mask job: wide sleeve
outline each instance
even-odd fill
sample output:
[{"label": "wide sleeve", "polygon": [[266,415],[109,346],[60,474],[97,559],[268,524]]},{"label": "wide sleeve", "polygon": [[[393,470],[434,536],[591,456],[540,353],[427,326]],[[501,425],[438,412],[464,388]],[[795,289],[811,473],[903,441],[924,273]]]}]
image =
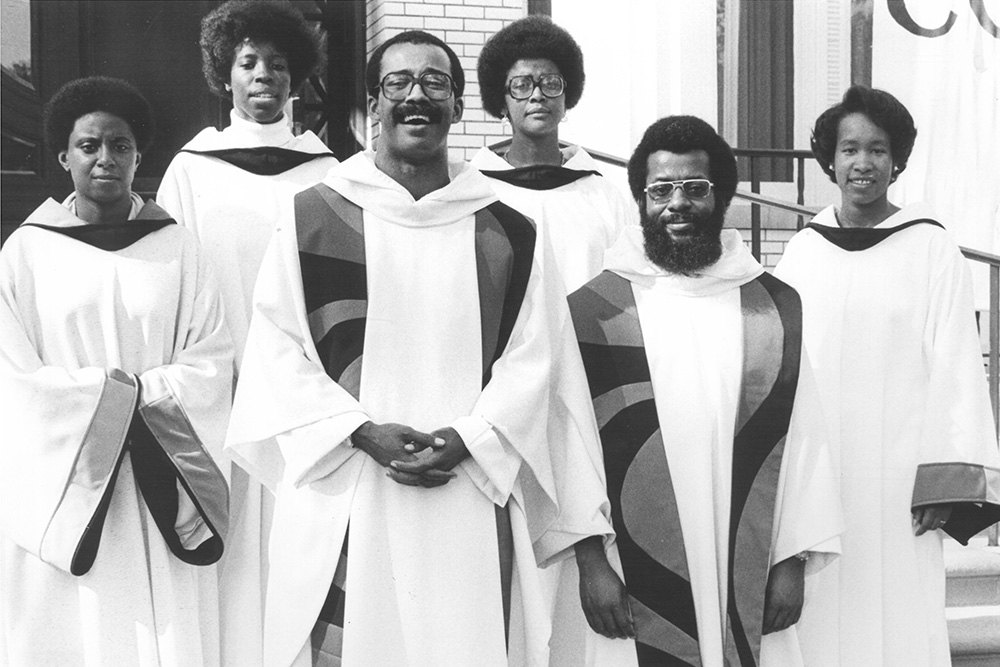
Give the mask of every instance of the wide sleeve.
[{"label": "wide sleeve", "polygon": [[[564,289],[548,244],[543,241],[537,251],[525,299],[504,353],[493,365],[491,378],[476,403],[470,416],[459,421],[464,426],[474,419],[487,426],[466,442],[473,457],[462,463],[474,482],[498,504],[504,504],[518,479],[524,497],[528,526],[538,562],[545,563],[564,555],[567,548],[587,535],[607,535],[613,532],[603,511],[608,505],[595,461],[598,451],[596,426],[588,430],[587,413],[579,410],[579,391],[586,392],[587,385],[581,364],[575,364],[576,347]],[[557,522],[563,502],[570,511]]]},{"label": "wide sleeve", "polygon": [[806,571],[810,574],[819,571],[841,553],[840,535],[844,529],[839,490],[839,480],[832,462],[828,440],[829,430],[808,356],[803,348],[800,360],[800,368],[790,423],[785,443],[776,501],[772,542],[772,565],[803,552],[811,552]]},{"label": "wide sleeve", "polygon": [[273,491],[282,479],[299,487],[330,475],[358,452],[351,447],[349,436],[370,418],[359,402],[326,373],[312,340],[306,314],[293,217],[289,214],[278,227],[264,256],[255,289],[253,311],[227,438],[227,451],[247,470]]},{"label": "wide sleeve", "polygon": [[[218,452],[229,406],[231,349],[217,309],[209,308],[208,325],[196,324],[183,308],[178,320],[179,350],[169,364],[138,375],[115,368],[87,367],[72,369],[43,364],[21,312],[23,308],[35,308],[34,303],[18,304],[18,288],[30,284],[32,273],[27,266],[16,272],[10,265],[12,254],[3,253],[0,320],[4,344],[0,353],[3,422],[8,430],[4,448],[5,463],[0,470],[0,515],[4,531],[18,545],[48,563],[77,575],[87,572],[96,558],[105,518],[121,463],[128,453],[145,500],[174,554],[210,542],[199,554],[199,565],[219,559],[227,521],[227,487],[204,443],[212,443]],[[141,472],[144,450],[152,457],[159,485],[145,484]],[[188,355],[196,347],[198,361]],[[143,441],[142,432],[153,433]]]},{"label": "wide sleeve", "polygon": [[190,234],[185,234],[182,290],[174,346],[169,363],[149,369],[139,375],[140,393],[137,416],[130,433],[130,453],[138,485],[160,531],[173,552],[185,562],[202,565],[218,561],[228,527],[228,487],[226,477],[219,466],[231,406],[233,345],[224,321],[221,298],[210,270]]},{"label": "wide sleeve", "polygon": [[968,538],[1000,519],[1000,463],[979,339],[975,324],[973,296],[969,267],[957,249],[950,247],[939,263],[941,270],[933,279],[924,337],[924,347],[929,369],[928,396],[924,412],[920,456],[912,502],[913,508],[940,503],[958,503],[944,530],[960,542],[966,543]]}]

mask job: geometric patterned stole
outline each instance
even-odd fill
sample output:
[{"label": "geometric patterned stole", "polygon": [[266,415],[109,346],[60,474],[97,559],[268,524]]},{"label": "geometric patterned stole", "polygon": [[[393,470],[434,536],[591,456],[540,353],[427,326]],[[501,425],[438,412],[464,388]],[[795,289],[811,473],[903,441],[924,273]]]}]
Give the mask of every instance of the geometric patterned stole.
[{"label": "geometric patterned stole", "polygon": [[[661,432],[657,412],[638,313],[629,281],[607,270],[568,298],[600,432],[613,523],[636,628],[640,666],[697,666],[701,664],[695,610],[679,517]],[[765,589],[768,572],[774,507],[782,456],[798,375],[801,334],[801,306],[793,289],[766,273],[741,287],[744,353],[741,390],[733,450],[729,545],[728,600],[725,657],[727,666],[749,667],[758,665]]]},{"label": "geometric patterned stole", "polygon": [[[359,400],[368,297],[362,209],[329,187],[321,183],[295,195],[294,206],[305,304],[311,335],[327,375]],[[492,375],[492,366],[505,350],[523,302],[531,272],[537,231],[529,220],[504,204],[496,202],[475,213],[475,249],[481,323],[482,357],[482,387],[486,386]],[[321,650],[332,655],[340,655],[342,638],[347,559],[347,539],[346,535],[339,564],[311,640],[314,657]],[[503,513],[497,508],[498,521]],[[498,539],[502,539],[498,522]]]},{"label": "geometric patterned stole", "polygon": [[[295,215],[306,310],[313,339],[327,374],[357,399],[359,395],[368,296],[362,209],[326,185],[319,184],[295,195]],[[475,241],[483,355],[482,386],[488,384],[493,364],[504,351],[521,308],[531,271],[536,235],[533,223],[498,201],[475,213]]]}]

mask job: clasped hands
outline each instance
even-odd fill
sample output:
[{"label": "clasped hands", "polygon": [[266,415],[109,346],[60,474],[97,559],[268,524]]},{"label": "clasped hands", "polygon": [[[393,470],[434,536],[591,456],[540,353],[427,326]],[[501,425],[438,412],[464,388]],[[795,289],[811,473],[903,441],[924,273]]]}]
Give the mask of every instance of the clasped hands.
[{"label": "clasped hands", "polygon": [[393,423],[378,424],[368,421],[357,429],[351,436],[352,446],[363,451],[387,470],[387,476],[400,484],[430,488],[444,485],[457,475],[452,469],[471,454],[455,428],[445,427],[428,434],[405,425]]}]

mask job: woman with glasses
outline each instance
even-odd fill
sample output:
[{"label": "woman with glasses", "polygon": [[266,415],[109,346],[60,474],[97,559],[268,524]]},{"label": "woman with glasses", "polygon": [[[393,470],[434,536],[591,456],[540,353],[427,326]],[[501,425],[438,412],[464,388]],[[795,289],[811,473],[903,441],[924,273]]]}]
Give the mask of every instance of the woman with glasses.
[{"label": "woman with glasses", "polygon": [[555,259],[570,293],[600,272],[605,250],[615,241],[623,227],[633,221],[634,213],[623,194],[599,174],[595,160],[579,147],[560,148],[559,124],[582,97],[585,78],[581,49],[569,33],[544,16],[531,16],[509,24],[486,42],[479,57],[478,74],[483,106],[487,113],[510,123],[513,134],[509,148],[497,154],[483,147],[471,163],[490,177],[501,200],[533,219],[555,252]]},{"label": "woman with glasses", "polygon": [[843,556],[809,580],[799,630],[805,661],[810,666],[899,665],[930,667],[951,664],[945,616],[945,579],[942,555],[944,532],[962,542],[1000,518],[1000,466],[976,325],[969,268],[949,233],[925,204],[894,205],[887,196],[889,187],[906,167],[917,133],[909,111],[889,93],[856,85],[816,120],[812,138],[813,155],[841,192],[840,205],[825,208],[790,243],[775,273],[797,289],[802,297],[804,341],[825,406],[840,482],[846,529],[842,537]]},{"label": "woman with glasses", "polygon": [[147,100],[131,85],[119,79],[93,77],[67,82],[45,106],[45,143],[72,178],[74,192],[62,203],[47,199],[10,237],[0,252],[0,419],[4,427],[0,488],[0,665],[133,665],[169,667],[215,667],[218,659],[217,563],[227,537],[227,483],[212,455],[220,455],[230,408],[232,346],[207,261],[193,234],[179,226],[157,205],[131,192],[136,169],[153,136],[153,113]]},{"label": "woman with glasses", "polygon": [[[232,103],[229,126],[221,131],[206,127],[177,154],[165,174],[156,200],[184,226],[196,232],[219,279],[225,307],[225,316],[236,350],[235,360],[237,371],[245,346],[257,273],[279,213],[279,203],[322,179],[337,161],[325,144],[311,131],[294,137],[286,110],[289,98],[323,62],[323,38],[289,2],[230,0],[203,18],[200,42],[204,74],[211,92]],[[261,664],[261,640],[267,540],[274,498],[239,467],[231,464],[233,498],[233,525],[225,559],[220,563],[223,630],[221,639],[225,664],[253,666]]]}]

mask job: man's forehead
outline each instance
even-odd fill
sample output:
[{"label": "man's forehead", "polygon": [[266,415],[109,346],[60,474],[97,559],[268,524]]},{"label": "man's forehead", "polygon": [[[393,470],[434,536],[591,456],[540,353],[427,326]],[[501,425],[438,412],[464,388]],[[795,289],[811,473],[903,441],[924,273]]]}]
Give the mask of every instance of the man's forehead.
[{"label": "man's forehead", "polygon": [[380,76],[391,72],[408,71],[415,73],[422,73],[427,70],[435,70],[445,73],[449,73],[451,69],[448,55],[441,47],[431,44],[397,43],[388,48],[383,55]]},{"label": "man's forehead", "polygon": [[676,153],[666,150],[655,151],[649,155],[647,162],[648,169],[647,176],[647,182],[661,180],[675,180],[696,177],[710,177],[710,160],[706,151],[700,148],[683,153]]}]

